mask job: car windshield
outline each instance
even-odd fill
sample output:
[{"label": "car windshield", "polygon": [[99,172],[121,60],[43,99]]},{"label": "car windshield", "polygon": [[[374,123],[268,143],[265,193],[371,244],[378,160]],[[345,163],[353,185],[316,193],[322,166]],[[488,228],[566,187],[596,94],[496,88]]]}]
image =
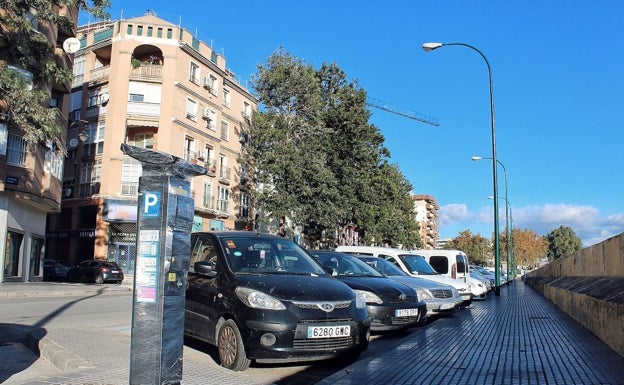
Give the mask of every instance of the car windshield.
[{"label": "car windshield", "polygon": [[365,262],[374,268],[381,273],[387,276],[406,276],[408,275],[399,268],[390,262],[386,260],[379,258],[360,258]]},{"label": "car windshield", "polygon": [[220,239],[228,264],[234,273],[255,273],[288,274],[323,275],[327,274],[304,250],[295,243],[287,239],[259,238],[254,235],[248,236],[227,236]]},{"label": "car windshield", "polygon": [[348,254],[310,250],[309,252],[323,267],[331,268],[333,276],[349,276],[382,277],[384,276],[372,267],[367,264],[356,257]]},{"label": "car windshield", "polygon": [[435,271],[423,257],[419,255],[413,254],[403,254],[398,256],[404,263],[408,267],[409,271],[416,274],[425,275],[438,275],[439,273]]}]

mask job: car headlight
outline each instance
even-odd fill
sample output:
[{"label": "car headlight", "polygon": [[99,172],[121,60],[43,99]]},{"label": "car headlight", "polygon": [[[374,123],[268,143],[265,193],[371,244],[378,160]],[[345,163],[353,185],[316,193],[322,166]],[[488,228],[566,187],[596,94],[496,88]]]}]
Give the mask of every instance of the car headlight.
[{"label": "car headlight", "polygon": [[427,290],[422,288],[415,288],[419,300],[429,300],[434,298],[432,294]]},{"label": "car headlight", "polygon": [[258,309],[275,310],[285,310],[286,308],[282,302],[275,298],[269,295],[259,291],[248,288],[240,287],[235,288],[235,292],[239,298],[243,303],[249,307]]},{"label": "car headlight", "polygon": [[366,301],[364,297],[361,293],[360,291],[355,291],[356,295],[356,308],[361,309],[367,308],[366,307]]},{"label": "car headlight", "polygon": [[382,304],[383,302],[381,298],[375,294],[371,292],[362,290],[355,290],[357,294],[360,294],[364,299],[366,303],[373,303]]}]

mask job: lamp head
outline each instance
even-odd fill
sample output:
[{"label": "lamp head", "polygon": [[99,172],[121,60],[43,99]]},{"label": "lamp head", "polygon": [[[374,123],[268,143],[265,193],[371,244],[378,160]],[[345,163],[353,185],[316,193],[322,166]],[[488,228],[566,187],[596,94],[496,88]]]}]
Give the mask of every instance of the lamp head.
[{"label": "lamp head", "polygon": [[433,42],[427,42],[429,43],[424,43],[422,46],[423,50],[427,52],[432,51],[443,46],[443,43]]},{"label": "lamp head", "polygon": [[89,138],[89,136],[87,132],[83,129],[78,135],[79,138],[82,143],[85,143]]},{"label": "lamp head", "polygon": [[472,155],[471,160],[476,161],[484,159],[480,156],[473,156]]}]

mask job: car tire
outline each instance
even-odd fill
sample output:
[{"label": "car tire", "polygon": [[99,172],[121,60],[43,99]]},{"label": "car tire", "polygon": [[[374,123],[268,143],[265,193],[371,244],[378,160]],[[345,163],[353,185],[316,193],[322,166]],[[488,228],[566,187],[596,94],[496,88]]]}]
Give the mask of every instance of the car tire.
[{"label": "car tire", "polygon": [[235,322],[231,319],[226,321],[219,330],[218,339],[218,348],[219,358],[222,366],[233,371],[241,371],[247,369],[251,362],[246,355],[241,334]]},{"label": "car tire", "polygon": [[98,274],[97,274],[94,280],[94,283],[99,284],[100,284],[104,283],[104,279],[102,274],[100,273]]}]

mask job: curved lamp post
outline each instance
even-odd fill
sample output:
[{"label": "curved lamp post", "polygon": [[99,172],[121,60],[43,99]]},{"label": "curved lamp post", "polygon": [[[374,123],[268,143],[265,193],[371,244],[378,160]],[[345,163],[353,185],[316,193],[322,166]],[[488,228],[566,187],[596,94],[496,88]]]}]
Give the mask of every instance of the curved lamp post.
[{"label": "curved lamp post", "polygon": [[[510,223],[511,215],[510,211],[511,209],[510,204],[508,198],[508,191],[507,172],[505,167],[503,163],[496,159],[497,164],[500,165],[503,170],[504,174],[505,197],[498,197],[505,200],[505,206],[506,228],[505,226],[506,234],[506,246],[507,270],[507,276],[509,279],[509,271],[510,253],[509,249],[510,243]],[[477,161],[486,159],[490,160],[493,158],[489,157],[473,156],[471,158],[472,161]]]},{"label": "curved lamp post", "polygon": [[[482,57],[486,64],[488,72],[489,84],[491,133],[492,158],[493,192],[493,196],[498,197],[497,174],[496,145],[495,132],[495,122],[492,73],[489,61],[483,53],[478,49],[471,45],[463,43],[449,43],[429,42],[422,45],[423,50],[427,52],[446,46],[463,46],[471,49],[477,53]],[[500,264],[499,233],[498,200],[494,198],[494,243],[495,265],[495,295],[500,296]]]},{"label": "curved lamp post", "polygon": [[[506,234],[506,258],[507,270],[506,268],[507,276],[507,280],[509,283],[510,271],[510,261],[511,259],[510,248],[512,240],[511,232],[510,221],[513,221],[511,214],[511,205],[506,197],[499,196],[498,198],[505,200],[506,208],[505,214],[506,222],[505,228]],[[489,196],[488,199],[495,199],[491,196]]]}]

